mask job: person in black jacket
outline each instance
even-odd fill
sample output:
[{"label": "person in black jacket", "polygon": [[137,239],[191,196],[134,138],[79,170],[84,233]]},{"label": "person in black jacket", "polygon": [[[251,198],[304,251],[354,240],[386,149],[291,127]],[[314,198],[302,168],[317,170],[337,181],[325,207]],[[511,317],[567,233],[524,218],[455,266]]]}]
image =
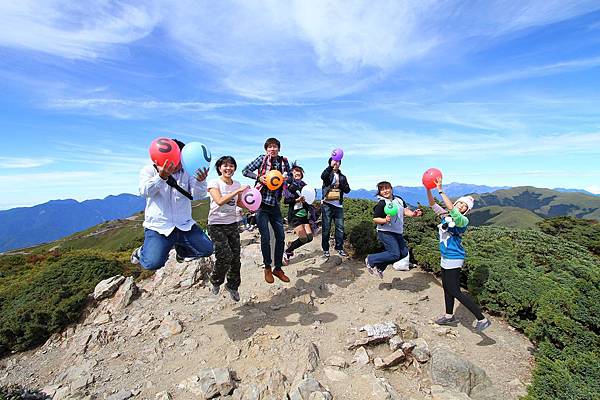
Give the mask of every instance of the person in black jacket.
[{"label": "person in black jacket", "polygon": [[303,180],[304,175],[304,171],[300,166],[293,164],[291,170],[292,176],[288,178],[288,185],[284,190],[285,204],[289,205],[288,218],[288,224],[298,236],[296,240],[290,243],[284,253],[283,259],[284,265],[288,265],[290,259],[294,254],[294,250],[312,241],[313,237],[312,225],[314,213],[312,205],[307,203],[302,193],[302,189],[307,185]]},{"label": "person in black jacket", "polygon": [[348,256],[343,248],[344,232],[343,197],[350,192],[350,188],[346,176],[341,172],[340,167],[341,161],[336,161],[329,157],[328,166],[323,172],[321,178],[323,182],[322,191],[323,198],[322,203],[322,248],[324,253],[323,257],[329,257],[329,239],[332,219],[335,224],[335,250],[337,250],[340,256]]}]

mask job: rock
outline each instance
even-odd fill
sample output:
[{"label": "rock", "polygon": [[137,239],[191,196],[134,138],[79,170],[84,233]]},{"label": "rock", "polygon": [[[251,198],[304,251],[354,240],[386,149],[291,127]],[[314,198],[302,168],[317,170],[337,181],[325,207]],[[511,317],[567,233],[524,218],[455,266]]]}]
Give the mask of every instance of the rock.
[{"label": "rock", "polygon": [[404,352],[400,349],[391,354],[383,359],[379,358],[375,358],[375,367],[378,369],[389,368],[398,365],[406,359]]},{"label": "rock", "polygon": [[374,337],[369,337],[358,339],[353,342],[349,343],[347,347],[348,350],[352,350],[362,346],[371,346],[376,345],[387,342],[390,338],[383,336],[372,336]]},{"label": "rock", "polygon": [[112,321],[111,316],[109,313],[103,313],[99,315],[94,319],[93,324],[97,326],[100,325],[106,324]]},{"label": "rock", "polygon": [[121,275],[118,275],[104,280],[97,284],[94,290],[93,296],[95,300],[100,301],[113,295],[117,290],[121,284],[125,281],[125,277]]},{"label": "rock", "polygon": [[219,395],[224,397],[234,391],[235,383],[228,368],[216,368],[214,369],[208,368],[199,371],[198,376],[194,376],[187,381],[187,388],[194,394],[201,397],[203,399],[210,399]]},{"label": "rock", "polygon": [[372,388],[372,400],[406,400],[400,396],[394,388],[383,378],[378,378],[373,375],[368,378],[371,382]]},{"label": "rock", "polygon": [[355,362],[359,365],[366,365],[370,363],[370,358],[365,348],[363,347],[359,347],[356,351],[354,355],[353,362]]},{"label": "rock", "polygon": [[337,369],[336,369],[329,367],[324,367],[324,372],[326,376],[330,381],[335,382],[340,382],[346,380],[349,376],[345,373]]},{"label": "rock", "polygon": [[325,363],[330,366],[338,367],[342,369],[347,367],[348,365],[344,358],[339,356],[332,356],[327,359]]},{"label": "rock", "polygon": [[118,392],[109,396],[108,396],[107,400],[126,400],[132,397],[133,397],[133,395],[130,390],[122,390]]},{"label": "rock", "polygon": [[168,391],[164,391],[162,392],[156,393],[155,398],[155,400],[171,400],[172,398],[172,397]]},{"label": "rock", "polygon": [[180,334],[183,330],[183,326],[179,320],[171,318],[172,317],[168,317],[161,322],[158,333],[161,338],[166,338]]},{"label": "rock", "polygon": [[94,382],[94,376],[90,374],[86,374],[82,376],[73,381],[70,386],[72,390],[76,391],[81,390],[86,388]]},{"label": "rock", "polygon": [[404,343],[403,338],[398,335],[397,335],[390,338],[389,343],[391,351],[395,351],[401,348],[403,343]]},{"label": "rock", "polygon": [[422,363],[429,361],[430,357],[430,353],[428,345],[425,340],[421,338],[418,338],[411,341],[412,344],[414,344],[414,348],[411,351],[412,356],[419,362]]},{"label": "rock", "polygon": [[129,305],[139,294],[139,290],[134,281],[134,277],[128,277],[120,287],[114,296],[107,305],[106,308],[113,314],[118,311],[123,309]]},{"label": "rock", "polygon": [[431,355],[431,363],[430,371],[432,384],[436,385],[440,385],[446,388],[471,395],[472,392],[477,391],[481,392],[491,386],[491,382],[483,369],[479,368],[469,361],[463,359],[456,354],[445,348],[435,348]]},{"label": "rock", "polygon": [[465,393],[447,389],[439,385],[432,385],[431,390],[432,400],[471,400],[471,398]]},{"label": "rock", "polygon": [[415,325],[411,324],[410,324],[401,328],[402,334],[402,338],[406,341],[415,339],[419,337],[418,331]]},{"label": "rock", "polygon": [[[314,400],[319,399],[332,400],[333,398],[331,394],[311,375],[307,374],[289,393],[289,400]],[[319,395],[322,397],[317,397]]]},{"label": "rock", "polygon": [[358,331],[365,331],[369,337],[385,337],[389,339],[394,336],[398,333],[398,326],[394,322],[388,321],[387,322],[371,325],[366,325],[361,327]]},{"label": "rock", "polygon": [[311,342],[310,344],[309,342],[307,349],[308,371],[312,372],[316,369],[319,363],[319,358],[320,360],[318,349],[315,344]]}]

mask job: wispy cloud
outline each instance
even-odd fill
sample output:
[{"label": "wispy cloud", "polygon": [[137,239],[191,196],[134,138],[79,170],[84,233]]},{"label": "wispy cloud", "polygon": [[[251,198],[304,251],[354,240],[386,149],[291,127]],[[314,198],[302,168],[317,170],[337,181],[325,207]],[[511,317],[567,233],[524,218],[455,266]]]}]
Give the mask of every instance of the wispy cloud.
[{"label": "wispy cloud", "polygon": [[51,164],[55,161],[51,158],[34,158],[12,157],[0,157],[0,163],[3,169],[25,169],[34,168],[50,164]]},{"label": "wispy cloud", "polygon": [[87,59],[107,55],[115,45],[128,44],[146,36],[154,29],[159,20],[156,7],[151,4],[145,6],[130,4],[126,2],[75,2],[60,0],[25,0],[0,2],[0,45],[43,52],[67,58],[79,59],[83,58]]},{"label": "wispy cloud", "polygon": [[511,81],[530,78],[534,78],[576,71],[584,69],[595,68],[600,66],[600,57],[591,57],[593,58],[577,59],[537,66],[506,72],[494,75],[484,76],[460,82],[442,85],[445,89],[454,90],[460,90],[487,85],[491,85]]}]

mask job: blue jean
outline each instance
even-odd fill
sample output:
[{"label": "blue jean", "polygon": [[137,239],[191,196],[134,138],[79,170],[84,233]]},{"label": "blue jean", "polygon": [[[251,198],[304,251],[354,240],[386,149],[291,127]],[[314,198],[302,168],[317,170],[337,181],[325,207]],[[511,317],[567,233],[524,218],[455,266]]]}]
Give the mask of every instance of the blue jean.
[{"label": "blue jean", "polygon": [[272,206],[262,203],[256,214],[256,219],[261,238],[261,250],[265,267],[270,267],[273,265],[273,261],[271,257],[270,234],[268,225],[271,224],[275,235],[274,267],[279,270],[283,264],[283,257],[285,242],[285,234],[283,224],[283,218],[279,206]]},{"label": "blue jean", "polygon": [[329,239],[331,227],[331,222],[333,218],[335,225],[335,250],[343,250],[344,232],[344,215],[343,208],[323,203],[321,208],[322,212],[322,247],[323,251],[329,251]]},{"label": "blue jean", "polygon": [[179,255],[183,257],[206,257],[211,255],[214,250],[213,244],[204,232],[197,225],[193,225],[189,231],[182,231],[176,228],[168,237],[150,229],[144,229],[144,243],[139,254],[140,262],[143,268],[150,270],[155,270],[163,267],[167,259],[170,250],[175,247]]},{"label": "blue jean", "polygon": [[377,234],[379,240],[383,243],[385,250],[379,253],[369,255],[367,258],[369,265],[376,267],[383,272],[389,264],[392,264],[408,255],[408,248],[402,234],[384,231],[378,231]]}]

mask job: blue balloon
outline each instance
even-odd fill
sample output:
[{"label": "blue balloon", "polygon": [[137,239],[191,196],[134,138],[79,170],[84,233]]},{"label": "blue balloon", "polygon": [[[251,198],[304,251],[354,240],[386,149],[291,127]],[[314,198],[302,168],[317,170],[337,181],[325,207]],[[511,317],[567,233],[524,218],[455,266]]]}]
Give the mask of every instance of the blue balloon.
[{"label": "blue balloon", "polygon": [[185,145],[181,153],[181,159],[184,170],[191,176],[195,176],[198,170],[209,169],[212,158],[211,152],[209,150],[204,144],[197,142],[190,142]]}]

